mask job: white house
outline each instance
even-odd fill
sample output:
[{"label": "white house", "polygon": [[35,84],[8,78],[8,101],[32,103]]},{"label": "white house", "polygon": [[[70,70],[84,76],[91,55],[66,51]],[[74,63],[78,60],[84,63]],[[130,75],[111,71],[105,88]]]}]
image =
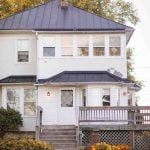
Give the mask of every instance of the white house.
[{"label": "white house", "polygon": [[[0,21],[0,106],[5,108],[10,107],[20,111],[23,117],[24,121],[23,131],[35,131],[37,112],[37,105],[43,108],[42,125],[78,125],[78,115],[79,107],[105,107],[107,108],[111,106],[117,107],[126,106],[135,106],[135,92],[141,88],[127,79],[127,59],[126,55],[127,49],[126,47],[133,33],[134,29],[130,27],[96,15],[69,5],[63,5],[63,0],[61,4],[59,0],[52,0],[52,1],[1,20]],[[101,114],[101,119],[107,120],[107,115]]]}]

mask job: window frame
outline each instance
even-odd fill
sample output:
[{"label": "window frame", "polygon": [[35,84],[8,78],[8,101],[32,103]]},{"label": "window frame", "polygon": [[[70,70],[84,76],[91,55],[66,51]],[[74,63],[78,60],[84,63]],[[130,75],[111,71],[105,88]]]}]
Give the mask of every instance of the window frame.
[{"label": "window frame", "polygon": [[[36,115],[36,113],[37,109],[36,111],[37,105],[37,99],[36,101],[37,97],[37,90],[35,88],[31,87],[32,88],[28,87],[24,87],[23,90],[23,116],[26,117],[35,117]],[[25,103],[35,103],[35,114],[33,115],[25,115]],[[34,102],[30,101],[31,102],[25,102],[25,90],[35,90],[35,101]]]},{"label": "window frame", "polygon": [[[74,109],[75,107],[75,88],[73,87],[67,87],[69,88],[65,87],[67,88],[60,88],[59,91],[59,100],[60,98],[59,103],[59,107],[62,109]],[[64,90],[70,90],[68,91],[72,90],[73,92],[73,107],[62,107],[61,104],[61,91]]]},{"label": "window frame", "polygon": [[[102,96],[102,107],[110,107],[111,105],[111,88],[102,88],[102,94],[101,92]],[[104,96],[103,91],[105,90],[109,90],[110,101],[109,102],[107,101],[108,100],[104,101],[103,96]],[[109,105],[105,105],[103,104],[104,102],[108,103],[109,103]],[[107,94],[107,96],[108,96],[108,95]]]},{"label": "window frame", "polygon": [[[16,50],[15,55],[15,63],[18,64],[27,64],[31,63],[31,44],[30,39],[17,39],[15,43],[15,48],[16,46],[15,50],[16,48],[15,52]],[[28,61],[26,62],[22,62],[18,61],[18,52],[24,52],[27,51],[28,53]],[[19,47],[21,43],[20,44],[18,43],[22,41],[26,41],[28,45],[26,46],[29,47],[25,50],[23,49],[19,49]]]},{"label": "window frame", "polygon": [[[122,46],[121,35],[110,35],[109,38],[109,49],[108,47],[109,53],[109,57],[112,58],[113,57],[117,58],[122,56]],[[110,42],[110,38],[118,38],[116,37],[120,38],[120,45],[115,46],[117,45],[113,45],[111,46]],[[120,52],[120,54],[118,55],[111,55],[111,48],[119,48]]]},{"label": "window frame", "polygon": [[[61,51],[60,49],[60,55],[62,58],[69,57],[73,57],[74,55],[74,36],[72,35],[61,35],[60,38],[60,47]],[[72,40],[72,44],[70,45],[71,44],[63,45],[62,42],[63,40],[61,39],[65,38],[66,36],[68,38],[69,36]],[[72,54],[71,55],[67,55],[63,54],[64,51],[62,50],[65,49],[65,48],[70,49],[68,48],[72,49]]]},{"label": "window frame", "polygon": [[[93,35],[93,48],[92,46],[93,50],[93,57],[105,57],[106,55],[106,45],[105,42],[106,44],[105,40],[106,40],[105,37],[107,36],[97,35]],[[104,43],[103,47],[102,45],[96,45],[95,47],[94,42],[95,38],[99,38],[97,37],[102,38],[103,38],[104,42]],[[104,55],[94,55],[94,52],[95,48],[104,48]]]},{"label": "window frame", "polygon": [[[48,46],[43,46],[43,55],[42,53],[43,58],[52,58],[56,57],[56,52],[56,47]],[[54,48],[54,53],[55,55],[53,56],[44,56],[44,48]]]}]

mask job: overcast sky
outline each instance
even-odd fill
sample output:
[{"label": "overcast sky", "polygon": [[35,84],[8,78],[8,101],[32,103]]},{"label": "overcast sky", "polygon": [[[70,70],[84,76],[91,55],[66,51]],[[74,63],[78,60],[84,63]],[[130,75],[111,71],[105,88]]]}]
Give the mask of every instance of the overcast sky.
[{"label": "overcast sky", "polygon": [[138,11],[138,15],[140,18],[140,23],[136,26],[134,34],[129,43],[128,47],[133,47],[135,48],[134,53],[135,71],[136,75],[140,80],[144,80],[145,87],[139,93],[140,98],[139,103],[139,105],[150,105],[150,0],[130,0],[128,1],[132,1],[136,7]]}]

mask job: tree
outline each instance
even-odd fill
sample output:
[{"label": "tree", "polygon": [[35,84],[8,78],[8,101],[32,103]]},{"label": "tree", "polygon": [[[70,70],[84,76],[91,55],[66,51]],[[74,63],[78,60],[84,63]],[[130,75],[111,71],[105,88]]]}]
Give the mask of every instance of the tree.
[{"label": "tree", "polygon": [[20,126],[22,126],[23,123],[22,120],[21,114],[19,112],[9,108],[7,110],[3,108],[0,108],[0,138],[2,138],[3,139],[5,134],[10,131],[18,131]]}]

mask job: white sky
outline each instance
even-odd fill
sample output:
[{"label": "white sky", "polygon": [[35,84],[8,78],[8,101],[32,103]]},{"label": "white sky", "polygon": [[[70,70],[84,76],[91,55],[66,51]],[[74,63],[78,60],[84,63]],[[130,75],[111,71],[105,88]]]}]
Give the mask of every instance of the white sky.
[{"label": "white sky", "polygon": [[129,43],[128,47],[133,47],[135,48],[134,53],[134,63],[136,76],[141,80],[143,80],[146,82],[144,83],[145,87],[139,92],[140,99],[138,104],[141,105],[150,105],[150,36],[150,0],[129,0],[133,2],[136,7],[138,11],[138,16],[139,16],[141,21],[140,22],[135,28],[135,31],[131,40]]}]

